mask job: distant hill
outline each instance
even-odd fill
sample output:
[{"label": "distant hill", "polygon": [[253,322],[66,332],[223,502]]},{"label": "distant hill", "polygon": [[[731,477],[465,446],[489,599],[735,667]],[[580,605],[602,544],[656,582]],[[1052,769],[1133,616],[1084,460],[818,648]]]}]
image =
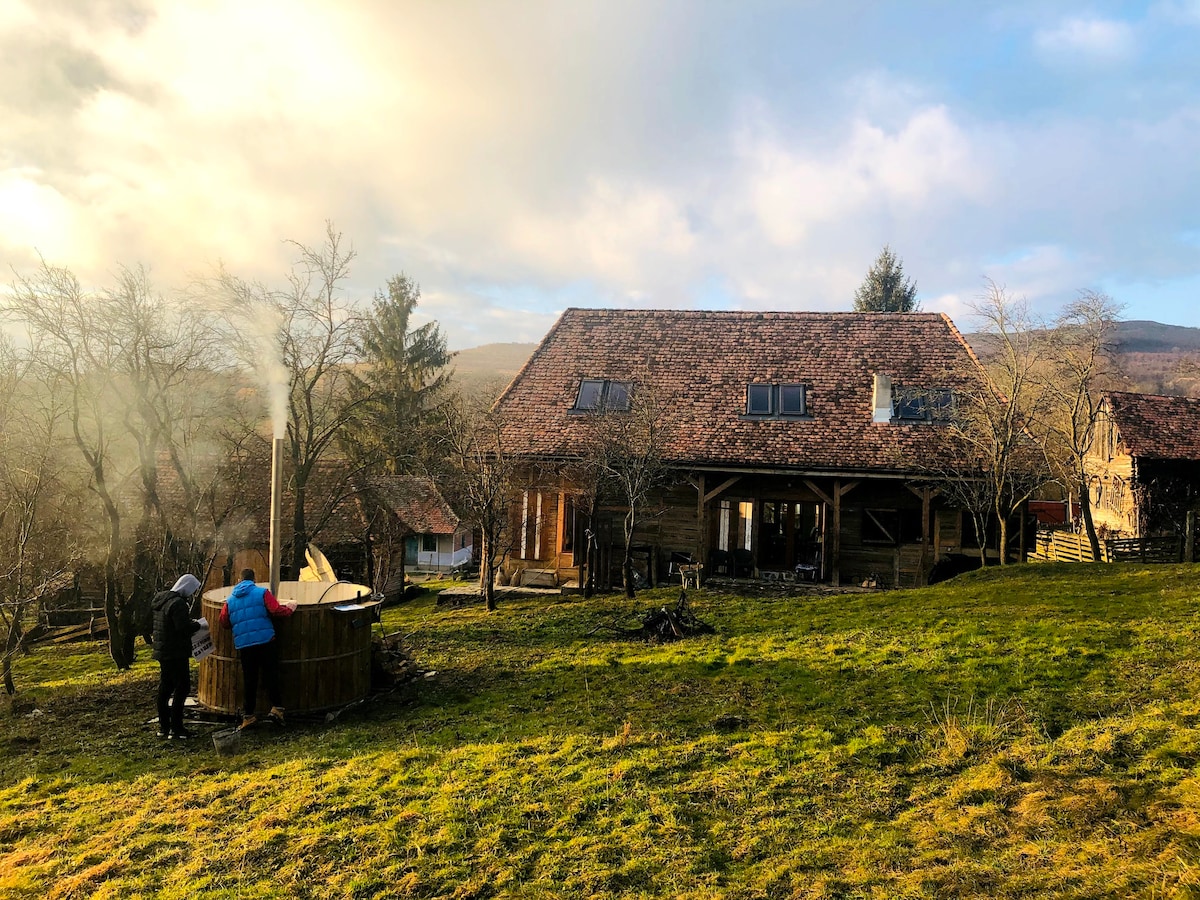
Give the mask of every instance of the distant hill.
[{"label": "distant hill", "polygon": [[[1145,320],[1119,321],[1115,330],[1114,341],[1119,359],[1128,380],[1128,389],[1146,392],[1200,397],[1200,328],[1164,324]],[[454,359],[455,380],[467,392],[486,390],[497,395],[517,373],[538,345],[534,343],[495,343],[459,351]],[[986,352],[987,335],[969,334],[966,339],[981,353]]]},{"label": "distant hill", "polygon": [[1200,328],[1163,324],[1150,321],[1132,320],[1117,323],[1115,341],[1121,353],[1191,353],[1200,352]]},{"label": "distant hill", "polygon": [[457,351],[451,364],[454,371],[453,382],[466,394],[488,393],[496,397],[517,374],[538,345],[533,343],[494,343]]}]

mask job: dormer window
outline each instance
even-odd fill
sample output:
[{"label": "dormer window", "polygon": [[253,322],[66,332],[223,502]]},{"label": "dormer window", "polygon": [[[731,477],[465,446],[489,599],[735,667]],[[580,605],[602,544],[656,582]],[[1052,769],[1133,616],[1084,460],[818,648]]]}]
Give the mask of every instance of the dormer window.
[{"label": "dormer window", "polygon": [[750,383],[746,389],[746,416],[753,418],[807,418],[807,385],[799,383],[772,384],[764,383]]},{"label": "dormer window", "polygon": [[628,411],[630,404],[630,387],[628,383],[602,379],[582,379],[573,411],[595,411],[599,410],[618,411]]},{"label": "dormer window", "polygon": [[901,422],[948,422],[953,416],[953,393],[947,388],[906,388],[898,385],[893,388],[893,415],[895,420]]}]

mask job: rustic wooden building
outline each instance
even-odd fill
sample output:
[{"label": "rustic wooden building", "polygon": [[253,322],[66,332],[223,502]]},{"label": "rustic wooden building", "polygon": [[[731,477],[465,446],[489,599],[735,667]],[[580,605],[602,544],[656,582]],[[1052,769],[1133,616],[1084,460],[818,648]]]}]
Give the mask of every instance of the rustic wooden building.
[{"label": "rustic wooden building", "polygon": [[1126,538],[1185,535],[1189,516],[1200,504],[1200,399],[1114,391],[1102,396],[1093,444],[1086,460],[1093,520],[1108,536]]},{"label": "rustic wooden building", "polygon": [[[386,590],[399,590],[406,568],[414,567],[424,571],[445,571],[470,562],[473,550],[471,529],[463,525],[432,479],[420,476],[365,475],[355,471],[347,461],[333,459],[319,461],[307,486],[306,517],[312,542],[322,550],[340,578]],[[258,479],[246,479],[241,506],[225,527],[227,554],[218,559],[218,570],[210,580],[227,579],[244,567],[255,568],[260,574],[268,571],[270,470],[264,469]],[[284,547],[290,546],[293,493],[285,482],[281,533]],[[283,571],[286,580],[295,577],[285,556]]]},{"label": "rustic wooden building", "polygon": [[934,474],[945,449],[941,424],[952,414],[955,393],[978,373],[978,360],[948,317],[937,314],[600,310],[567,309],[498,401],[505,450],[524,461],[524,483],[514,504],[513,545],[504,572],[510,583],[535,580],[566,584],[578,578],[586,528],[600,537],[602,580],[614,578],[612,548],[621,543],[621,510],[601,504],[594,521],[584,521],[579,483],[571,475],[583,449],[587,418],[600,408],[615,416],[631,408],[640,392],[651,392],[673,422],[671,435],[661,454],[673,471],[672,483],[657,494],[636,535],[639,568],[652,579],[684,560],[702,561],[706,573],[819,579],[838,584],[874,578],[885,584],[924,584],[937,560],[964,551],[963,515],[940,498]]}]

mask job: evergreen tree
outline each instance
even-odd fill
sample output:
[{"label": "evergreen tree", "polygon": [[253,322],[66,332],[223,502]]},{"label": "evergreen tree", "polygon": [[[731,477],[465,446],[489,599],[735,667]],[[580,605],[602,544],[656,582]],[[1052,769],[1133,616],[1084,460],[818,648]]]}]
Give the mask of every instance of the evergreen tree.
[{"label": "evergreen tree", "polygon": [[917,288],[913,280],[905,278],[901,261],[886,244],[868,272],[865,280],[855,293],[854,308],[855,312],[911,312],[918,311],[915,295]]},{"label": "evergreen tree", "polygon": [[394,473],[417,470],[425,462],[423,449],[433,444],[422,433],[449,376],[447,368],[452,355],[447,350],[445,337],[436,320],[410,329],[412,315],[420,300],[420,286],[402,273],[388,280],[385,292],[377,292],[373,309],[364,323],[360,338],[360,347],[364,368],[355,379],[355,393],[368,400],[360,409],[350,442],[366,461],[382,461],[386,469]]}]

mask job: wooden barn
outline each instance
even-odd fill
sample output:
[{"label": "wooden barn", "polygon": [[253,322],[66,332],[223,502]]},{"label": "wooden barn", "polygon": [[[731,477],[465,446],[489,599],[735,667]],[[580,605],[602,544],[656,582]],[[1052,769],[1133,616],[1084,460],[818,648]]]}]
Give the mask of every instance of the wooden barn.
[{"label": "wooden barn", "polygon": [[1185,535],[1200,501],[1200,399],[1115,391],[1102,396],[1092,447],[1086,461],[1093,521],[1108,536],[1120,538],[1144,538]]},{"label": "wooden barn", "polygon": [[575,474],[589,444],[589,421],[600,408],[615,416],[636,409],[637,398],[652,395],[671,428],[660,455],[671,471],[668,483],[657,492],[635,535],[637,568],[653,583],[687,562],[701,563],[705,574],[894,585],[925,584],[935,563],[952,555],[977,553],[961,512],[943,502],[932,474],[946,445],[939,432],[954,408],[954,393],[978,372],[978,360],[948,317],[940,314],[672,311],[567,309],[497,403],[505,451],[523,462],[523,483],[513,505],[512,544],[503,575],[511,583],[569,584],[578,580],[587,533],[595,534],[600,550],[596,574],[601,585],[617,583],[624,510],[601,496],[593,519],[587,519],[588,498]]}]

